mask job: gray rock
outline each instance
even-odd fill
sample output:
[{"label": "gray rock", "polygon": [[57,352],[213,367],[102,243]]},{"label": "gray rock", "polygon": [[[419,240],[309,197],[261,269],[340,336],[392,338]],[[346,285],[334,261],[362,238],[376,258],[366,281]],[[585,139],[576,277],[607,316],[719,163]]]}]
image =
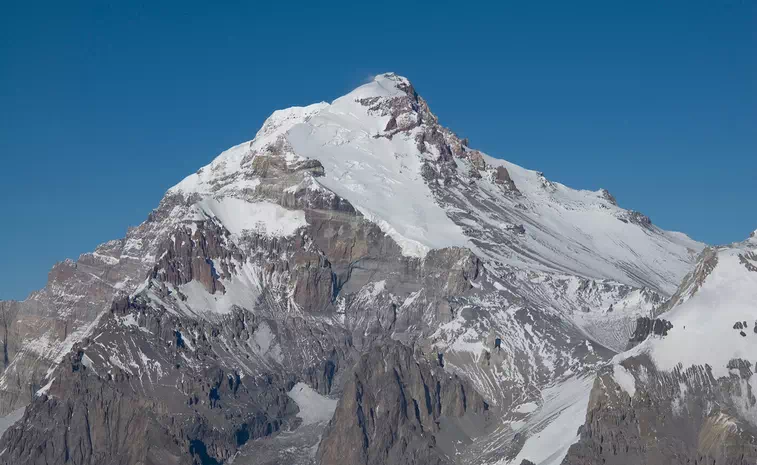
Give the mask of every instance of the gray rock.
[{"label": "gray rock", "polygon": [[463,416],[477,417],[477,421],[484,423],[490,407],[469,384],[456,376],[450,376],[413,352],[410,348],[395,342],[388,342],[370,350],[362,356],[346,383],[334,417],[326,431],[318,451],[318,462],[325,465],[336,464],[445,464],[454,462],[444,453],[440,438],[444,436],[445,422],[454,422]]},{"label": "gray rock", "polygon": [[600,189],[601,196],[606,200],[612,204],[617,206],[617,201],[615,197],[607,190],[603,188],[604,189]]},{"label": "gray rock", "polygon": [[686,370],[677,369],[671,373],[659,372],[648,358],[644,355],[624,360],[623,365],[635,375],[636,392],[632,399],[615,381],[609,368],[601,373],[594,384],[584,425],[581,430],[579,441],[571,447],[563,465],[615,464],[619,465],[710,464],[746,465],[757,462],[757,432],[753,426],[741,419],[735,403],[744,401],[753,406],[756,400],[751,388],[742,381],[752,376],[751,363],[743,360],[732,360],[732,370],[739,370],[740,375],[727,378],[714,379],[708,367],[692,367]]}]

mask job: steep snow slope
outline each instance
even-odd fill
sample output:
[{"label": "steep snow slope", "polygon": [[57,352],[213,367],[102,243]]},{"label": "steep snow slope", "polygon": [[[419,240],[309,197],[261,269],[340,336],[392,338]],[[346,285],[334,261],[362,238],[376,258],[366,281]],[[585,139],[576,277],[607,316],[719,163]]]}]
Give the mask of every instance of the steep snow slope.
[{"label": "steep snow slope", "polygon": [[[479,230],[491,230],[491,234],[482,234],[477,242],[489,257],[516,266],[571,273],[594,278],[609,278],[623,283],[653,288],[665,294],[672,294],[704,245],[680,233],[665,231],[652,224],[649,218],[637,212],[624,210],[616,205],[615,200],[607,191],[578,191],[546,179],[542,173],[524,169],[511,163],[484,155],[483,159],[489,167],[504,167],[518,192],[514,195],[497,187],[488,177],[477,183],[478,190],[465,187],[453,187],[446,199],[458,199],[451,207],[468,213],[457,215]],[[495,234],[501,230],[517,231],[516,227],[522,227],[518,234]],[[488,198],[492,203],[481,200]]]},{"label": "steep snow slope", "polygon": [[324,166],[326,174],[319,182],[350,202],[367,218],[376,223],[399,244],[407,255],[422,257],[431,249],[452,246],[469,246],[470,242],[460,226],[456,225],[436,202],[421,175],[423,159],[432,159],[433,155],[419,154],[413,134],[400,134],[391,138],[375,136],[382,134],[391,116],[372,114],[361,99],[398,97],[406,94],[396,87],[397,83],[409,85],[405,79],[379,76],[374,82],[363,86],[337,100],[302,123],[293,126],[287,133],[287,138],[296,153],[306,157],[318,159]]},{"label": "steep snow slope", "polygon": [[659,317],[671,321],[672,327],[664,337],[651,337],[631,351],[618,356],[618,359],[647,352],[660,370],[670,371],[681,365],[684,369],[694,365],[709,365],[715,378],[729,375],[729,361],[736,359],[752,360],[757,353],[757,237],[753,236],[746,241],[716,248],[702,257],[707,266],[698,266],[692,283],[697,284],[684,286],[683,301]]},{"label": "steep snow slope", "polygon": [[387,75],[380,75],[373,81],[336,100],[330,105],[324,103],[275,111],[264,124],[254,140],[237,146],[222,153],[209,165],[188,177],[168,192],[175,192],[222,195],[232,190],[237,192],[257,186],[256,179],[238,179],[220,189],[214,188],[220,180],[241,171],[244,159],[271,144],[279,143],[286,146],[290,160],[305,158],[317,159],[325,167],[325,176],[318,179],[318,183],[351,202],[367,219],[376,223],[401,246],[408,256],[423,257],[429,249],[450,246],[464,246],[470,244],[460,227],[450,220],[436,201],[419,173],[423,159],[410,135],[390,139],[374,137],[383,132],[390,117],[372,114],[360,100],[365,99],[389,99],[406,95],[396,84],[410,85],[406,79]]}]

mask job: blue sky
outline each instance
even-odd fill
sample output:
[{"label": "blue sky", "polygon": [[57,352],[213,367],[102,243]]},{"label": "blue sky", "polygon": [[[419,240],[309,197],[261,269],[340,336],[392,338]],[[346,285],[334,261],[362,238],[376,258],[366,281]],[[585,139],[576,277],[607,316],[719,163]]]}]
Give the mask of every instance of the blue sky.
[{"label": "blue sky", "polygon": [[444,124],[488,153],[543,172],[550,178],[577,188],[609,188],[623,207],[641,210],[661,227],[683,231],[709,244],[743,240],[757,224],[757,2],[745,1],[528,2],[249,2],[220,6],[214,2],[110,2],[3,2],[0,22],[0,198],[2,210],[0,299],[21,298],[43,285],[52,263],[93,249],[98,243],[124,236],[127,226],[139,224],[159,201],[165,190],[230,146],[252,137],[273,109],[337,98],[379,72],[392,71],[408,76]]}]

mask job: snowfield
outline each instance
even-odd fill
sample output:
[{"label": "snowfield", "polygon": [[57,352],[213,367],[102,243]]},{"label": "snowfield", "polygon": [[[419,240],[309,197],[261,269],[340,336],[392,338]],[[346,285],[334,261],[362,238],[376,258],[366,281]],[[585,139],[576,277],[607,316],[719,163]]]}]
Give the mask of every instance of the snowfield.
[{"label": "snowfield", "polygon": [[325,423],[332,419],[337,404],[337,400],[326,397],[318,393],[305,383],[299,382],[288,392],[288,396],[296,402],[300,410],[297,416],[302,419],[304,425],[319,423]]},{"label": "snowfield", "polygon": [[292,236],[299,228],[307,225],[304,212],[295,210],[290,210],[268,201],[250,202],[231,197],[219,198],[221,199],[206,198],[197,204],[198,213],[196,220],[216,218],[233,234],[241,235],[244,231],[253,231],[267,235],[280,236]]},{"label": "snowfield", "polygon": [[[685,368],[694,365],[709,364],[715,377],[728,376],[728,361],[739,358],[751,361],[757,353],[757,237],[744,242],[717,248],[717,263],[714,268],[705,278],[700,288],[686,301],[660,316],[673,324],[673,328],[666,337],[652,337],[619,358],[643,352],[648,352],[659,369],[671,371],[680,364]],[[735,328],[738,322],[740,327]]]}]

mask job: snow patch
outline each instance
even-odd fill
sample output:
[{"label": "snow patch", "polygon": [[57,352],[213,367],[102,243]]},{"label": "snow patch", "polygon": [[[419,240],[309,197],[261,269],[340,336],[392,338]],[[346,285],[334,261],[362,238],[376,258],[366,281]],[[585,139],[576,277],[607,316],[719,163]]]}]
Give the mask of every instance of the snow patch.
[{"label": "snow patch", "polygon": [[17,409],[13,411],[4,417],[0,417],[0,436],[2,436],[6,430],[7,430],[22,418],[25,412],[26,406]]},{"label": "snow patch", "polygon": [[297,416],[303,420],[303,425],[319,423],[324,423],[330,421],[335,411],[338,400],[331,399],[318,393],[305,383],[299,382],[288,392],[288,396],[293,399],[298,406],[300,410]]},{"label": "snow patch", "polygon": [[266,235],[285,236],[291,236],[300,228],[307,225],[304,211],[298,210],[289,210],[269,201],[249,202],[244,200],[231,197],[226,197],[218,199],[207,198],[197,203],[198,213],[208,218],[216,218],[233,234],[240,235],[245,231],[252,231]]},{"label": "snow patch", "polygon": [[538,404],[534,402],[528,402],[517,406],[514,410],[515,412],[522,413],[530,413],[538,409]]},{"label": "snow patch", "polygon": [[48,383],[36,392],[36,396],[40,396],[48,393],[55,379],[56,378],[52,378]]},{"label": "snow patch", "polygon": [[635,380],[633,374],[629,372],[626,368],[619,364],[615,364],[613,367],[613,377],[616,382],[630,397],[634,397],[636,391]]},{"label": "snow patch", "polygon": [[559,465],[565,457],[570,446],[579,439],[578,430],[584,423],[594,376],[588,376],[584,378],[571,378],[561,383],[552,386],[542,391],[544,403],[519,431],[527,431],[529,435],[521,450],[515,458],[509,461],[499,461],[500,465],[519,465],[525,458],[539,465]]}]

